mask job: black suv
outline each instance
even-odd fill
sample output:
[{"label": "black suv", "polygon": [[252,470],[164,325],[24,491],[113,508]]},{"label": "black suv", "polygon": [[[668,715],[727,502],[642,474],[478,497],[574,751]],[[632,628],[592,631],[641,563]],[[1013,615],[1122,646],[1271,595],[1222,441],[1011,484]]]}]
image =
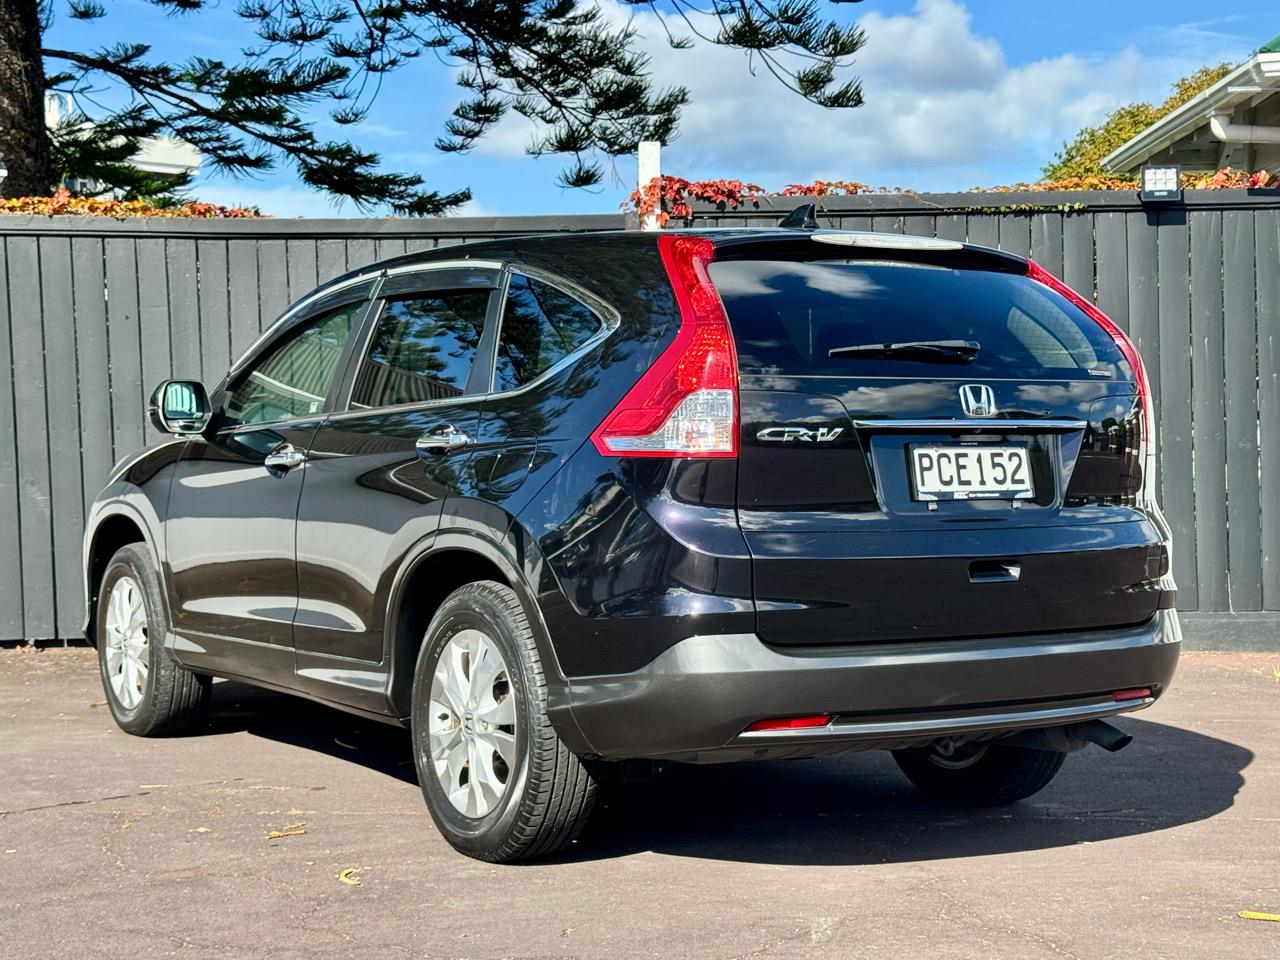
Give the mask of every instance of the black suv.
[{"label": "black suv", "polygon": [[157,736],[190,726],[208,699],[212,676],[242,679],[411,728],[419,781],[438,828],[460,852],[496,862],[549,854],[576,838],[615,760],[715,762],[888,748],[917,787],[955,802],[1002,805],[1047,785],[1068,752],[1092,741],[1115,750],[1129,739],[1100,718],[1148,707],[1169,685],[1180,649],[1166,526],[1153,498],[1153,426],[1148,385],[1133,343],[1097,309],[1031,261],[950,240],[825,230],[781,229],[550,235],[440,249],[382,262],[331,281],[290,308],[209,393],[192,380],[161,383],[151,402],[152,422],[178,438],[120,463],[92,510],[85,545],[88,617],[114,719],[129,733]]}]

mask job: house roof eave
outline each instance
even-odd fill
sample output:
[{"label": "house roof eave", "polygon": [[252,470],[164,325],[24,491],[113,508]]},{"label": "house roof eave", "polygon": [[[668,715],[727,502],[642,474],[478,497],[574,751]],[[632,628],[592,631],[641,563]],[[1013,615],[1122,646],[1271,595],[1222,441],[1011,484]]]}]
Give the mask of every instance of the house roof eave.
[{"label": "house roof eave", "polygon": [[1205,125],[1213,114],[1231,111],[1241,102],[1257,95],[1257,91],[1248,88],[1258,87],[1280,93],[1280,53],[1259,53],[1210,87],[1141,132],[1101,160],[1103,169],[1113,172],[1125,172],[1134,169],[1148,158]]}]

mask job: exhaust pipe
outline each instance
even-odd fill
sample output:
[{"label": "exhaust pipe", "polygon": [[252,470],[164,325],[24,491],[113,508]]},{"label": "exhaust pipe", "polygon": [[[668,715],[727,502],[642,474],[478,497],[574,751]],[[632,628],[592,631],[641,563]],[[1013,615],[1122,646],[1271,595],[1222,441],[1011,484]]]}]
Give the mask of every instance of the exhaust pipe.
[{"label": "exhaust pipe", "polygon": [[1103,720],[1097,719],[1072,725],[1026,730],[1005,738],[1003,742],[1034,749],[1062,752],[1072,752],[1082,749],[1091,742],[1111,752],[1119,751],[1132,742],[1133,737]]},{"label": "exhaust pipe", "polygon": [[1100,719],[1097,719],[1070,726],[1068,730],[1073,737],[1093,743],[1110,752],[1117,752],[1130,744],[1133,739],[1132,735],[1127,734],[1110,724]]}]

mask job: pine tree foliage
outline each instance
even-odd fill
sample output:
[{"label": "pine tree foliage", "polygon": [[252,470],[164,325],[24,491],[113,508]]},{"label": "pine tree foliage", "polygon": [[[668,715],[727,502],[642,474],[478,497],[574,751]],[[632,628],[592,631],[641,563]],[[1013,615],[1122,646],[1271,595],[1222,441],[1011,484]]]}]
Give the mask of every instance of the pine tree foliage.
[{"label": "pine tree foliage", "polygon": [[[251,43],[235,64],[196,56],[182,60],[141,40],[86,51],[43,46],[47,88],[67,94],[75,109],[50,133],[57,178],[79,175],[139,195],[181,189],[186,178],[144,174],[128,164],[140,141],[158,135],[177,137],[198,149],[210,168],[237,176],[262,174],[290,164],[304,183],[365,208],[381,204],[404,214],[438,214],[470,198],[467,191],[442,193],[428,189],[420,175],[387,171],[376,153],[358,146],[359,122],[367,116],[385,76],[426,55],[453,65],[460,99],[435,143],[444,152],[466,151],[510,113],[531,119],[537,132],[527,149],[533,156],[562,155],[568,160],[560,179],[565,186],[589,186],[601,182],[604,158],[630,154],[640,140],[672,141],[689,94],[685,88],[655,79],[631,24],[589,0],[233,0]],[[820,0],[712,0],[708,10],[684,0],[619,0],[657,15],[673,47],[686,48],[696,39],[745,51],[750,69],[763,68],[804,99],[832,108],[853,108],[863,103],[859,82],[845,77],[852,58],[866,40],[861,30],[827,18]],[[71,18],[93,21],[125,11],[94,0],[41,0],[45,28],[59,6]],[[180,17],[197,20],[220,0],[143,0]],[[324,111],[350,139],[327,139],[318,132],[314,117]],[[110,87],[125,93],[123,108],[107,109],[100,93]]]}]

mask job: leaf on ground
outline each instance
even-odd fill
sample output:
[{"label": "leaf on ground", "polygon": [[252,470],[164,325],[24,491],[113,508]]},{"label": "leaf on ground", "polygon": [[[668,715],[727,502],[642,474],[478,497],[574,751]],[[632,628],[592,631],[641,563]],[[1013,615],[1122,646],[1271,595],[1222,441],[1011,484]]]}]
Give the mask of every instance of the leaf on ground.
[{"label": "leaf on ground", "polygon": [[305,835],[305,824],[301,822],[285,826],[282,830],[272,830],[266,834],[266,840],[274,840],[286,837]]},{"label": "leaf on ground", "polygon": [[336,873],[336,879],[341,882],[348,885],[357,886],[363,884],[357,873],[366,868],[345,868]]},{"label": "leaf on ground", "polygon": [[1280,913],[1270,913],[1251,911],[1239,911],[1238,916],[1244,919],[1259,920],[1263,921],[1280,922]]}]

